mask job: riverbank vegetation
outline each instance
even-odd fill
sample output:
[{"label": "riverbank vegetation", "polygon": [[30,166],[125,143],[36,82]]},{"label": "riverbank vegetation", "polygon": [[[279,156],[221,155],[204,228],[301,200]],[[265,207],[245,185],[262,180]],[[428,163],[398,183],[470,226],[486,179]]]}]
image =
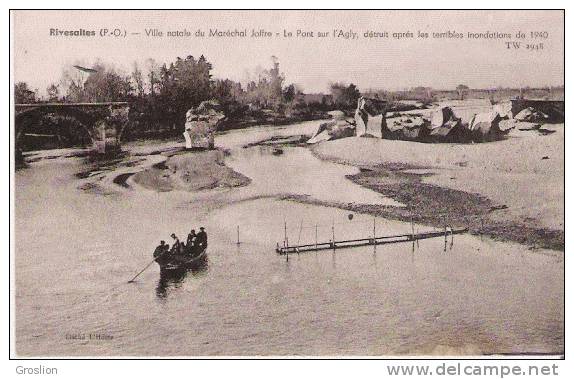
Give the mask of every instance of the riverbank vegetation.
[{"label": "riverbank vegetation", "polygon": [[[360,95],[387,100],[395,104],[390,108],[400,111],[412,109],[446,99],[489,98],[493,102],[514,96],[544,97],[555,99],[564,99],[564,87],[509,89],[505,88],[487,89],[471,89],[463,83],[451,90],[438,90],[428,87],[418,87],[402,90],[359,89],[354,83],[331,82],[328,93],[305,93],[304,89],[288,81],[286,75],[280,71],[280,65],[277,57],[271,57],[271,65],[268,69],[257,68],[246,83],[213,76],[213,64],[203,55],[196,57],[189,55],[183,58],[177,57],[174,61],[161,63],[149,58],[142,64],[134,63],[129,73],[103,61],[98,61],[91,65],[77,64],[63,68],[61,77],[48,86],[42,94],[23,81],[15,84],[15,103],[60,102],[66,103],[127,101],[130,107],[129,122],[121,139],[128,140],[155,138],[172,138],[182,134],[186,111],[206,100],[215,99],[221,104],[226,117],[222,125],[223,130],[239,128],[255,125],[280,125],[328,117],[326,111],[341,110],[350,115],[354,112]],[[27,131],[19,142],[24,150],[77,146],[89,143],[90,139],[80,122],[73,118],[55,113],[43,117],[35,122],[33,131]],[[413,101],[419,103],[416,107],[404,101]]]},{"label": "riverbank vegetation", "polygon": [[[168,138],[182,134],[186,111],[206,100],[215,99],[221,104],[226,117],[222,126],[223,130],[263,124],[284,124],[327,117],[326,112],[340,106],[351,109],[360,94],[353,84],[348,86],[338,83],[332,85],[334,95],[307,96],[296,84],[287,84],[285,75],[281,73],[278,59],[272,56],[272,66],[268,69],[258,69],[254,79],[245,85],[229,79],[213,78],[213,65],[203,55],[198,58],[191,55],[161,64],[151,59],[147,60],[144,68],[134,62],[131,73],[126,73],[100,60],[88,68],[79,64],[64,68],[60,80],[50,85],[42,96],[25,82],[18,82],[15,87],[15,100],[16,104],[47,102],[70,103],[127,101],[130,107],[129,122],[122,138],[128,140],[151,138]],[[60,147],[84,144],[88,139],[78,121],[56,114],[51,114],[37,121],[34,130],[22,141],[23,149]]]}]

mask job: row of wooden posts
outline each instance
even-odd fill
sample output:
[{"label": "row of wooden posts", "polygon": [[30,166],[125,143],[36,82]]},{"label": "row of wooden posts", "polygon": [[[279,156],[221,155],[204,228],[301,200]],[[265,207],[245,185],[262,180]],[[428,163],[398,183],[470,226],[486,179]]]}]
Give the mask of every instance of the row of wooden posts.
[{"label": "row of wooden posts", "polygon": [[[287,222],[284,223],[284,236],[283,247],[277,243],[276,248],[276,252],[282,255],[286,255],[287,260],[289,254],[312,251],[327,250],[334,250],[338,248],[346,248],[395,243],[413,241],[444,236],[446,249],[448,235],[451,234],[451,244],[453,244],[454,234],[459,234],[467,232],[468,228],[455,229],[447,227],[445,215],[444,231],[429,231],[421,233],[415,233],[414,222],[411,216],[411,233],[376,237],[376,218],[373,218],[373,233],[372,237],[337,241],[335,237],[335,229],[334,222],[331,229],[332,233],[332,239],[328,242],[318,242],[318,226],[315,224],[315,243],[300,245],[298,240],[297,245],[289,245],[289,241],[287,233]],[[300,238],[301,229],[298,237]]]},{"label": "row of wooden posts", "polygon": [[[319,225],[315,225],[315,244],[300,244],[301,233],[303,228],[303,223],[301,220],[297,244],[293,245],[289,245],[289,239],[287,231],[287,222],[284,220],[284,238],[282,247],[278,242],[276,246],[276,252],[282,255],[286,255],[286,260],[290,254],[312,251],[329,250],[334,250],[338,248],[347,248],[364,246],[385,244],[416,241],[423,239],[434,238],[444,236],[445,244],[445,250],[447,245],[447,238],[450,233],[451,239],[451,246],[453,243],[454,235],[468,232],[468,228],[461,228],[459,229],[449,228],[446,221],[446,215],[444,215],[444,227],[442,231],[428,231],[420,233],[415,233],[414,222],[412,215],[410,220],[411,228],[411,232],[409,233],[376,237],[376,217],[373,218],[373,226],[372,237],[337,241],[335,237],[335,225],[334,220],[331,227],[332,239],[328,242],[318,242],[318,231]],[[236,245],[241,245],[240,236],[240,228],[238,225],[236,230],[237,238]]]}]

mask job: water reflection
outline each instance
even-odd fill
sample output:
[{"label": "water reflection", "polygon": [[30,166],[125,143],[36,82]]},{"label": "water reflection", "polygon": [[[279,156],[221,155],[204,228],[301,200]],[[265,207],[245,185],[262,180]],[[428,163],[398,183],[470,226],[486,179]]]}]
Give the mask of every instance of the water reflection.
[{"label": "water reflection", "polygon": [[170,269],[166,269],[164,268],[160,269],[160,277],[156,289],[156,296],[161,299],[166,299],[171,292],[175,289],[180,288],[190,273],[192,277],[197,277],[206,275],[209,265],[207,255],[205,255],[200,259],[190,264]]}]

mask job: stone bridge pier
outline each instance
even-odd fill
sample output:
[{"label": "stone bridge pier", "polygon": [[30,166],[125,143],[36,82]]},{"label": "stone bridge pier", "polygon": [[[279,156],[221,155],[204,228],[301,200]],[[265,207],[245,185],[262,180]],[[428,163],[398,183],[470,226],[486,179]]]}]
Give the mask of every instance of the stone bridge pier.
[{"label": "stone bridge pier", "polygon": [[49,114],[56,114],[75,118],[82,126],[90,137],[94,151],[100,154],[109,154],[120,150],[121,144],[121,136],[128,122],[129,106],[127,102],[103,102],[101,103],[50,103],[16,104],[15,107],[15,142],[17,152],[18,150],[18,143],[23,134],[33,129],[35,123],[38,123],[43,116]]}]

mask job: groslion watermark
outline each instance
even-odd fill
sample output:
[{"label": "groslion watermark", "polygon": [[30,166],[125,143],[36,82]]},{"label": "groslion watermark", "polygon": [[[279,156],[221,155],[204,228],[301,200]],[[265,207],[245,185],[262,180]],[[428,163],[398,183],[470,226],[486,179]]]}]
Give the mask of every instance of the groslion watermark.
[{"label": "groslion watermark", "polygon": [[41,365],[34,367],[29,367],[18,365],[20,366],[16,366],[16,374],[21,375],[57,375],[58,373],[58,369],[54,367],[48,367]]}]

